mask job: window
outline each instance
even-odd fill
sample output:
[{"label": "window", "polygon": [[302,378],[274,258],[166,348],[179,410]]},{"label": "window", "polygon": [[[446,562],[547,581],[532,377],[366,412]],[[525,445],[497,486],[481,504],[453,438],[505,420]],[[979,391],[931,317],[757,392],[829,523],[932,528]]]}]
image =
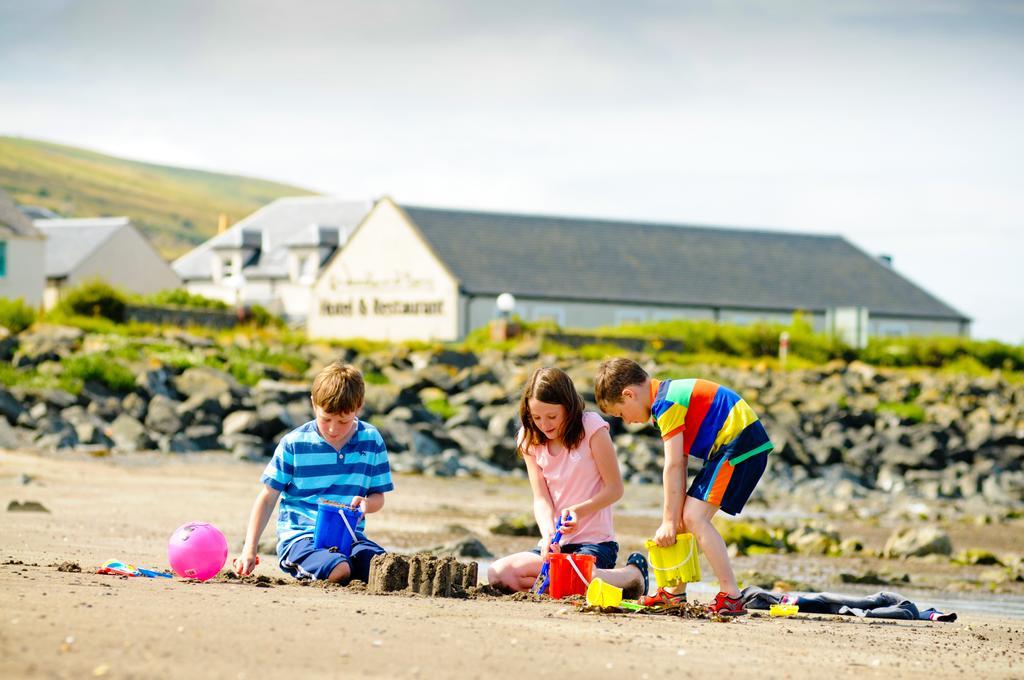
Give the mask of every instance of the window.
[{"label": "window", "polygon": [[6,265],[7,243],[3,241],[0,241],[0,278],[6,277]]}]

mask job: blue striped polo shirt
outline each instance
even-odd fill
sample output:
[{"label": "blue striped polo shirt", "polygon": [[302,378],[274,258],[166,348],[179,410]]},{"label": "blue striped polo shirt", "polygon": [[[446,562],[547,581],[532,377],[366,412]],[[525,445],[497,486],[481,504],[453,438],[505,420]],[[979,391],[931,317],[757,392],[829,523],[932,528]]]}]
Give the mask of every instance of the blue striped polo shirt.
[{"label": "blue striped polo shirt", "polygon": [[[356,420],[356,430],[339,452],[320,435],[315,420],[306,423],[283,437],[261,477],[261,482],[281,493],[277,530],[278,536],[278,556],[284,555],[291,544],[299,538],[313,535],[316,520],[318,500],[322,499],[349,505],[353,497],[388,492],[394,489],[385,443],[376,428],[360,420]],[[365,522],[360,522],[359,529],[361,534]]]}]

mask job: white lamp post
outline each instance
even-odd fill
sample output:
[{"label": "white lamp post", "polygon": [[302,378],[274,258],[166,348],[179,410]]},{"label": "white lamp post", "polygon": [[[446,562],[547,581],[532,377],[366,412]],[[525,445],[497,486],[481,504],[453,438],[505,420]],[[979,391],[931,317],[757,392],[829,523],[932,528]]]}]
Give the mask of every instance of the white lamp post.
[{"label": "white lamp post", "polygon": [[501,293],[496,299],[496,305],[501,317],[506,320],[510,317],[511,312],[514,310],[516,302],[515,297],[510,293]]}]

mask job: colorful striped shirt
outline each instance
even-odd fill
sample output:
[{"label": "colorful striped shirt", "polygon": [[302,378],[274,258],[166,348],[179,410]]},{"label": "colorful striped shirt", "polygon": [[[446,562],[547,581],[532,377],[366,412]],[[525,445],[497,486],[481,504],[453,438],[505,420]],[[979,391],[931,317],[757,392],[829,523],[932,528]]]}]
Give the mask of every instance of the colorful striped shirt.
[{"label": "colorful striped shirt", "polygon": [[[712,460],[718,451],[733,442],[743,445],[748,438],[738,441],[747,428],[758,421],[758,417],[751,408],[736,392],[716,383],[702,379],[655,380],[651,379],[651,417],[665,441],[682,432],[684,453],[706,460]],[[748,451],[730,451],[730,459],[737,464],[748,457],[772,448],[761,427],[757,427],[758,437],[750,440],[752,449]]]},{"label": "colorful striped shirt", "polygon": [[[278,539],[278,555],[284,555],[290,545],[299,538],[313,535],[317,514],[317,503],[321,499],[349,505],[353,497],[388,492],[394,489],[385,443],[377,429],[361,420],[356,420],[356,430],[339,452],[318,433],[315,420],[306,423],[283,437],[261,477],[262,483],[282,493],[277,527]],[[359,532],[365,524],[360,521]]]}]

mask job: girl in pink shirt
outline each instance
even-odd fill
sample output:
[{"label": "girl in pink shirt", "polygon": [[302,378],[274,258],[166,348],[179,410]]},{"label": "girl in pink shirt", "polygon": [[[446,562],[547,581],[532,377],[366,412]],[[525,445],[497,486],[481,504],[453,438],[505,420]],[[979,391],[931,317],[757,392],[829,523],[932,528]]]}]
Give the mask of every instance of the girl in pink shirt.
[{"label": "girl in pink shirt", "polygon": [[[632,553],[623,568],[614,568],[619,550],[614,536],[611,505],[623,495],[623,484],[608,426],[599,413],[584,411],[584,402],[567,374],[554,366],[536,369],[528,381],[520,402],[521,429],[518,436],[518,451],[525,461],[534,497],[534,515],[542,535],[539,547],[531,551],[512,554],[495,561],[488,570],[488,582],[516,591],[527,591],[534,585],[549,550],[595,555],[596,560],[594,575],[627,591],[628,597],[646,594],[648,586],[647,559],[640,553]],[[552,544],[557,517],[562,519],[563,544]]]}]

